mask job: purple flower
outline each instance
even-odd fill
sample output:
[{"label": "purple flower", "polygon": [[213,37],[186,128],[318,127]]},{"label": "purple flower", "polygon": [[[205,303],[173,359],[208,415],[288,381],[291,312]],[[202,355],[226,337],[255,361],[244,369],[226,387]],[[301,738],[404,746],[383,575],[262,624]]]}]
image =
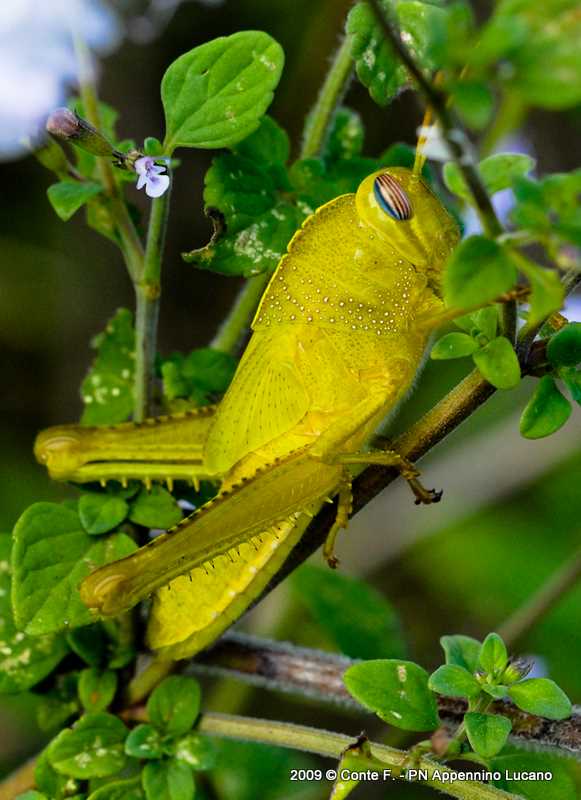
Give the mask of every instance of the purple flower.
[{"label": "purple flower", "polygon": [[152,198],[160,197],[168,188],[170,183],[170,176],[163,174],[167,167],[155,165],[155,161],[152,157],[144,156],[135,161],[135,169],[138,175],[137,189],[142,189],[145,185],[145,190],[147,195]]}]

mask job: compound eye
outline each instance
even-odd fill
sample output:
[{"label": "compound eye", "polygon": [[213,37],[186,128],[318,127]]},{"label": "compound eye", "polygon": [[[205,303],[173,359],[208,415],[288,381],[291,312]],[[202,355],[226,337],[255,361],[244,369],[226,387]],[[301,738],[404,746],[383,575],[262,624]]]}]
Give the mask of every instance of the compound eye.
[{"label": "compound eye", "polygon": [[413,215],[412,207],[408,197],[395,178],[385,172],[374,179],[374,192],[376,200],[382,209],[390,216],[397,221],[409,220]]}]

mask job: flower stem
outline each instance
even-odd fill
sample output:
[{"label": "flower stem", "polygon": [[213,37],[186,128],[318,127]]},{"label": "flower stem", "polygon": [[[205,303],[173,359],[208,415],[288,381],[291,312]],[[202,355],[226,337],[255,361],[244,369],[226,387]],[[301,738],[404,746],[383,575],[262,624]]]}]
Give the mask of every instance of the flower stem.
[{"label": "flower stem", "polygon": [[[107,205],[113,223],[119,234],[122,253],[130,276],[134,283],[138,278],[144,257],[143,246],[115,180],[111,164],[106,157],[97,158],[97,165],[107,197]],[[74,36],[75,50],[79,67],[80,93],[83,104],[84,113],[89,123],[97,130],[101,130],[101,122],[96,91],[93,78],[93,71],[90,54],[84,42],[79,36]]]},{"label": "flower stem", "polygon": [[136,335],[134,395],[135,393],[134,421],[139,422],[151,413],[151,405],[154,363],[156,351],[157,333],[161,287],[160,283],[161,265],[168,217],[170,189],[164,195],[152,201],[144,260],[138,279],[135,283],[136,303],[136,316],[135,327]]},{"label": "flower stem", "polygon": [[313,157],[318,155],[325,141],[330,123],[336,108],[346,90],[352,74],[353,64],[351,56],[351,42],[350,37],[346,36],[337,50],[313,108],[308,115],[306,120],[300,157],[305,158]]},{"label": "flower stem", "polygon": [[263,292],[271,276],[270,273],[262,273],[248,279],[239,293],[229,314],[210,343],[213,348],[232,355],[236,354],[244,330],[249,326]]}]

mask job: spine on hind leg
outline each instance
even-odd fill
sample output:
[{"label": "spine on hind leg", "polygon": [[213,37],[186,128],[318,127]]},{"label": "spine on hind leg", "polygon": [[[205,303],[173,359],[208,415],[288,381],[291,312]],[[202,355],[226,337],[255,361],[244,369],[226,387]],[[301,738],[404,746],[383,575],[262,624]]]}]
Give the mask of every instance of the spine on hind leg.
[{"label": "spine on hind leg", "polygon": [[311,519],[311,514],[316,514],[321,504],[312,504],[306,513],[298,513],[273,525],[270,529],[223,555],[213,559],[213,567],[205,564],[188,575],[179,577],[157,592],[154,598],[148,629],[148,645],[169,659],[189,658],[210,644],[241,616],[261,593],[284,562],[292,549],[302,536]]}]

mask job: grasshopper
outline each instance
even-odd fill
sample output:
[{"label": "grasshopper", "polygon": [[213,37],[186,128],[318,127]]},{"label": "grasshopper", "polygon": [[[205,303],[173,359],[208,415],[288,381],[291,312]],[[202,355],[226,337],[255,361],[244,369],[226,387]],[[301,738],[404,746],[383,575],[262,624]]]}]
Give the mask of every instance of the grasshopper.
[{"label": "grasshopper", "polygon": [[416,502],[434,502],[440,496],[421,487],[415,467],[393,451],[372,448],[373,433],[410,388],[424,355],[434,319],[442,315],[441,281],[444,264],[459,239],[457,225],[416,170],[395,167],[374,172],[362,182],[356,193],[343,195],[317,209],[293,237],[265,291],[252,325],[252,335],[230,387],[219,405],[178,415],[102,428],[67,425],[46,430],[37,437],[35,453],[52,478],[77,482],[138,479],[144,482],[205,479],[221,481],[219,495],[176,526],[126,558],[96,570],[84,580],[80,588],[83,602],[101,616],[118,615],[153,593],[147,643],[167,658],[186,658],[203,649],[243,613],[273,577],[324,502],[338,496],[337,517],[323,550],[330,565],[337,564],[332,550],[338,529],[346,526],[351,506],[351,475],[357,464],[384,464],[398,467],[416,495]]}]

